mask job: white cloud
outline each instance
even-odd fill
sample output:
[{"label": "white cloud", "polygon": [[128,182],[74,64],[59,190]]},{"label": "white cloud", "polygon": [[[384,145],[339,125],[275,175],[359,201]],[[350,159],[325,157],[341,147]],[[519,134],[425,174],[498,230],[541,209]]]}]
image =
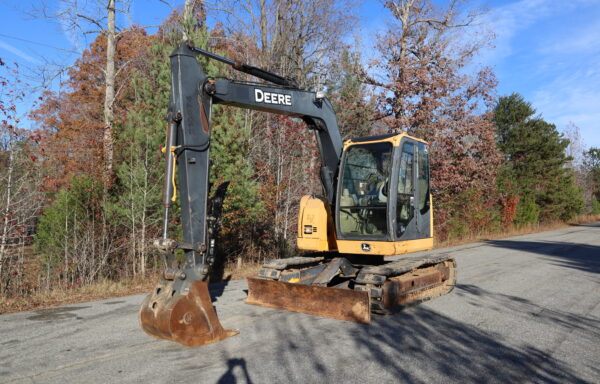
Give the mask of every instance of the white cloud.
[{"label": "white cloud", "polygon": [[81,52],[83,48],[81,41],[81,37],[79,33],[79,30],[76,24],[76,17],[73,13],[71,6],[67,1],[61,0],[58,5],[60,17],[58,17],[58,21],[63,32],[66,38],[77,51]]},{"label": "white cloud", "polygon": [[494,47],[483,52],[481,59],[487,64],[493,64],[500,60],[509,56],[513,53],[513,49],[512,40],[520,31],[529,27],[549,12],[548,4],[550,0],[522,0],[492,9],[485,19],[484,24],[489,25],[490,29],[495,33],[496,37],[494,43]]},{"label": "white cloud", "polygon": [[591,25],[576,26],[576,30],[571,34],[564,36],[559,40],[547,45],[540,47],[539,52],[541,54],[556,55],[563,55],[567,54],[571,55],[576,54],[583,54],[588,55],[600,52],[600,29],[596,23]]},{"label": "white cloud", "polygon": [[27,61],[28,62],[35,64],[40,64],[39,60],[29,55],[15,47],[11,45],[0,40],[0,48],[2,48]]},{"label": "white cloud", "polygon": [[581,129],[583,141],[589,146],[600,146],[600,132],[599,128],[600,122],[600,72],[583,68],[557,77],[552,81],[542,85],[533,93],[532,104],[543,116],[545,120],[555,124],[562,130],[571,121]]},{"label": "white cloud", "polygon": [[514,53],[514,39],[518,37],[523,31],[533,26],[537,22],[551,15],[565,13],[584,5],[594,4],[594,0],[573,0],[566,2],[563,0],[521,0],[498,7],[492,9],[484,21],[496,35],[495,43],[495,47],[484,52],[484,62],[492,65],[498,61],[508,57]]},{"label": "white cloud", "polygon": [[[485,64],[502,67],[500,81],[506,81],[515,91],[523,94],[543,116],[545,120],[555,124],[561,131],[570,121],[580,127],[583,140],[590,146],[600,146],[600,69],[596,67],[600,60],[600,29],[593,17],[585,17],[586,13],[598,10],[598,2],[589,0],[575,0],[567,2],[563,0],[521,0],[492,9],[488,17],[488,22],[498,37],[495,42],[496,48],[488,51],[483,58]],[[571,19],[576,14],[577,22]]]}]

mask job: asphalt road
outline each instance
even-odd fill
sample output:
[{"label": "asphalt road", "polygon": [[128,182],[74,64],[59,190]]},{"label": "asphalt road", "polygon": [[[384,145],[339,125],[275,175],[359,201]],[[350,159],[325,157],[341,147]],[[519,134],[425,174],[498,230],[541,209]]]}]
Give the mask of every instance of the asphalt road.
[{"label": "asphalt road", "polygon": [[237,281],[215,288],[216,306],[223,326],[240,330],[240,334],[219,343],[197,348],[186,348],[174,343],[150,338],[138,326],[137,313],[142,295],[0,316],[0,382],[71,383],[281,383],[384,383],[399,382],[422,383],[565,383],[600,382],[600,227],[600,223],[446,249],[456,257],[458,265],[458,285],[451,294],[387,317],[375,317],[370,326],[253,306],[244,304],[246,282]]}]

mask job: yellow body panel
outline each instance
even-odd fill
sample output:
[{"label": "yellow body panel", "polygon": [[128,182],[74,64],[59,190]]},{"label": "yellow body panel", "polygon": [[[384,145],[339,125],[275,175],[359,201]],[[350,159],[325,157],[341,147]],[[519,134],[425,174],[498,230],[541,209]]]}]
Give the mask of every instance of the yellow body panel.
[{"label": "yellow body panel", "polygon": [[433,236],[428,238],[411,240],[395,242],[396,250],[396,254],[399,255],[415,252],[424,251],[433,249]]},{"label": "yellow body panel", "polygon": [[[424,239],[419,239],[393,242],[381,241],[357,240],[337,240],[337,245],[339,253],[348,254],[356,254],[392,256],[421,251],[429,250],[433,248],[433,238],[426,238]],[[363,244],[368,244],[370,251],[364,251],[363,249]]]},{"label": "yellow body panel", "polygon": [[[335,231],[333,227],[333,219],[327,202],[323,199],[316,197],[306,195],[301,198],[300,205],[300,211],[298,217],[298,228],[297,247],[302,250],[317,251],[333,251],[337,249],[335,242]],[[309,229],[311,233],[307,233]]]},{"label": "yellow body panel", "polygon": [[320,252],[330,251],[328,242],[321,239],[313,239],[298,237],[297,240],[297,248],[301,250]]},{"label": "yellow body panel", "polygon": [[432,195],[430,192],[429,196],[430,202],[430,211],[429,215],[430,219],[430,234],[433,239],[434,235],[434,225],[433,206],[433,202]]}]

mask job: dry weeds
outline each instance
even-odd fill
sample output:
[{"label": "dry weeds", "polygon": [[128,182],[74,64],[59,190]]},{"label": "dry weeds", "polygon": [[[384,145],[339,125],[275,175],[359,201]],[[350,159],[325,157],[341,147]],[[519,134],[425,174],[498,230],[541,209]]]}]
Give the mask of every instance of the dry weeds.
[{"label": "dry weeds", "polygon": [[[158,279],[158,275],[118,282],[105,280],[89,285],[71,289],[57,289],[46,292],[37,293],[30,296],[11,298],[0,297],[0,314],[23,311],[46,307],[78,303],[150,292]],[[436,242],[435,248],[439,248],[497,239],[553,230],[581,224],[600,221],[600,215],[582,215],[567,223],[557,222],[519,228],[512,228],[504,232],[492,234],[478,234],[456,240]],[[237,280],[256,275],[262,263],[245,263],[240,267],[236,264],[226,265],[224,275],[227,280]]]},{"label": "dry weeds", "polygon": [[23,311],[52,306],[56,306],[105,299],[150,292],[156,283],[157,277],[147,277],[145,280],[140,278],[126,282],[118,282],[107,280],[100,281],[93,284],[70,289],[54,289],[47,292],[40,292],[29,296],[8,298],[0,297],[0,314]]},{"label": "dry weeds", "polygon": [[600,215],[580,215],[568,222],[559,221],[522,227],[518,228],[514,227],[509,228],[504,231],[495,233],[472,234],[468,236],[457,239],[453,239],[448,241],[436,241],[434,245],[436,249],[484,241],[504,239],[504,238],[524,235],[548,231],[574,226],[582,224],[600,221]]}]

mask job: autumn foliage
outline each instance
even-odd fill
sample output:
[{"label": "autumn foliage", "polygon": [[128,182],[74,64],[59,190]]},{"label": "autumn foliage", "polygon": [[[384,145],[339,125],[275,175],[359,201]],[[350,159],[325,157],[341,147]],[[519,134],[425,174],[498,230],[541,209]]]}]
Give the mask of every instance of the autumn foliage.
[{"label": "autumn foliage", "polygon": [[[82,174],[98,177],[102,174],[102,154],[104,79],[102,65],[105,60],[106,39],[101,34],[82,54],[68,72],[67,80],[61,85],[61,91],[47,91],[42,94],[42,101],[37,109],[31,111],[31,117],[40,123],[44,133],[43,140],[44,159],[48,172],[44,186],[49,190],[56,191],[67,185],[73,175]],[[118,120],[122,121],[128,108],[132,105],[133,92],[131,85],[132,74],[138,71],[148,47],[154,38],[146,34],[144,30],[134,28],[120,35],[117,41],[117,63],[119,63],[117,79],[119,86],[114,110]]]},{"label": "autumn foliage", "polygon": [[497,202],[496,177],[501,158],[496,146],[495,129],[490,111],[494,104],[496,80],[490,68],[476,68],[470,73],[464,70],[481,48],[489,43],[489,36],[484,34],[477,40],[456,39],[459,34],[475,25],[477,10],[464,14],[453,2],[448,8],[439,8],[427,1],[390,1],[385,4],[394,17],[394,22],[386,32],[379,37],[377,47],[381,54],[371,62],[372,71],[363,74],[365,80],[379,89],[377,108],[381,120],[391,130],[408,132],[430,142],[432,157],[431,165],[432,189],[435,199],[437,236],[442,237],[491,229],[494,212],[493,205]]},{"label": "autumn foliage", "polygon": [[[161,268],[161,258],[150,245],[153,238],[160,235],[164,136],[170,92],[169,53],[186,37],[196,45],[228,57],[296,77],[303,88],[326,91],[334,105],[343,139],[390,132],[406,132],[429,141],[435,232],[437,240],[454,239],[552,220],[567,220],[584,207],[576,197],[581,194],[565,152],[568,142],[552,125],[535,116],[532,108],[517,95],[497,98],[494,70],[475,64],[481,49],[491,45],[491,36],[478,30],[483,12],[453,1],[448,8],[428,0],[396,0],[384,2],[392,23],[375,40],[375,53],[369,58],[363,58],[357,44],[348,43],[357,27],[356,18],[334,0],[276,2],[252,0],[253,11],[237,20],[254,20],[246,24],[222,15],[242,12],[235,1],[223,1],[220,22],[209,28],[206,23],[207,10],[199,3],[185,18],[179,10],[168,16],[154,35],[135,25],[116,34],[116,69],[113,133],[114,162],[108,190],[104,177],[104,124],[106,37],[100,33],[72,65],[58,88],[44,92],[28,115],[37,124],[29,131],[20,131],[15,99],[19,97],[20,84],[12,77],[0,76],[1,158],[3,183],[0,187],[0,224],[6,233],[17,233],[10,242],[1,232],[0,265],[21,266],[0,270],[1,292],[12,295],[57,286],[68,288],[102,279],[120,279],[146,275]],[[228,184],[218,248],[220,259],[226,263],[261,262],[268,258],[294,255],[298,202],[303,194],[322,194],[318,173],[320,162],[314,135],[301,120],[231,107],[216,106],[212,115],[210,183],[213,191],[222,184]],[[600,196],[598,152],[588,152],[587,179],[590,199]],[[216,62],[200,58],[207,74],[250,81],[257,80]],[[179,233],[178,204],[174,205],[171,224],[172,233]],[[16,190],[33,203],[28,206],[14,196]],[[0,70],[7,67],[0,59]]]}]

